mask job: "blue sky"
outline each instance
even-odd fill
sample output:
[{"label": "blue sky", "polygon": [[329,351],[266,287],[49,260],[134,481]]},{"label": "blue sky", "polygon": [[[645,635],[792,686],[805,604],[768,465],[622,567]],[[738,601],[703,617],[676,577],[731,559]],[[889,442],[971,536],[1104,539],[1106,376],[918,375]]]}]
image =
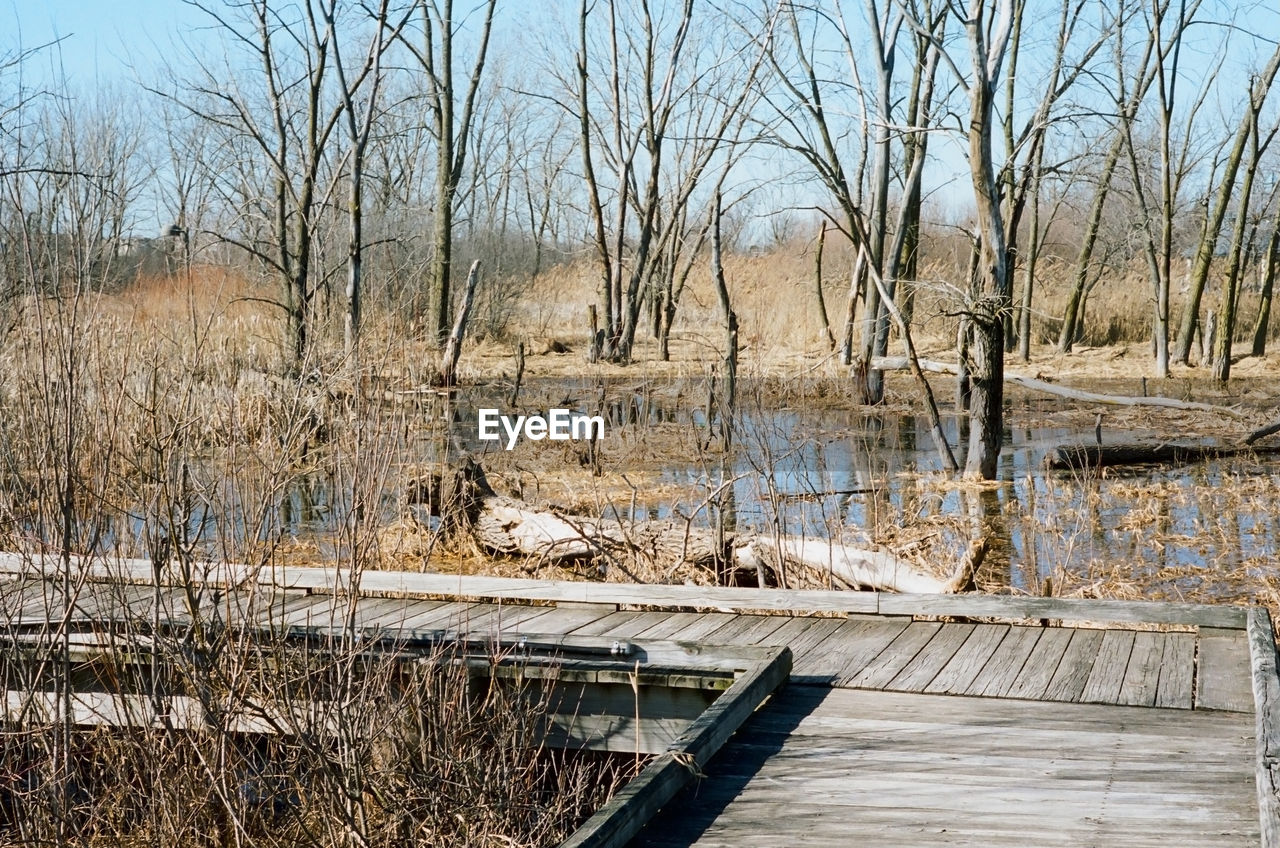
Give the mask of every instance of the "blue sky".
[{"label": "blue sky", "polygon": [[146,75],[155,71],[179,31],[192,32],[206,21],[199,11],[178,0],[129,0],[123,3],[106,0],[0,0],[0,54],[11,55],[19,49],[29,49],[61,38],[59,49],[44,51],[23,70],[40,78],[57,77],[64,71],[73,87],[89,87],[132,79],[135,73]]}]

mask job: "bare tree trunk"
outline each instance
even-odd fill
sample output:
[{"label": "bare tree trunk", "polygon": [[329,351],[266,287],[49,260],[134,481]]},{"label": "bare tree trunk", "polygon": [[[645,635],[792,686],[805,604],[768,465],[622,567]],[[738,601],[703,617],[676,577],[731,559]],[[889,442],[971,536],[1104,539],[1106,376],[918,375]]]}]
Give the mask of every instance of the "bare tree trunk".
[{"label": "bare tree trunk", "polygon": [[973,0],[965,23],[974,75],[970,81],[969,161],[981,238],[981,295],[971,306],[972,331],[969,358],[973,379],[970,439],[965,471],[969,478],[995,479],[1003,430],[1004,314],[1009,307],[1008,262],[1004,225],[1000,215],[1000,198],[995,176],[992,150],[993,86],[1007,48],[1012,18],[1009,0],[997,0],[999,16],[988,33],[984,0]]},{"label": "bare tree trunk", "polygon": [[440,371],[436,381],[437,385],[448,387],[456,384],[456,369],[460,357],[462,345],[479,278],[480,261],[475,259],[470,268],[462,301],[459,307],[442,356]]},{"label": "bare tree trunk", "polygon": [[[366,153],[372,133],[382,79],[381,61],[390,40],[399,34],[412,12],[407,12],[397,25],[388,19],[389,0],[381,0],[376,10],[369,10],[374,22],[374,30],[363,66],[354,79],[348,79],[341,51],[341,41],[337,28],[338,0],[331,0],[324,11],[328,39],[333,43],[335,71],[337,75],[350,146],[350,163],[348,209],[348,234],[347,281],[345,293],[344,346],[348,355],[356,359],[363,305],[363,187]],[[364,85],[369,80],[364,103],[364,115],[358,115],[356,97]]]},{"label": "bare tree trunk", "polygon": [[823,264],[823,255],[827,225],[825,221],[821,225],[815,249],[815,269],[814,273],[815,291],[819,316],[822,328],[826,336],[830,351],[836,349],[836,339],[833,335],[825,301],[822,270]]},{"label": "bare tree trunk", "polygon": [[[900,13],[892,12],[892,4],[886,4],[883,17],[879,16],[876,2],[867,1],[867,14],[876,70],[874,137],[870,191],[871,209],[865,259],[868,271],[878,275],[890,297],[895,295],[896,278],[888,265],[886,250],[891,156],[892,89],[896,54],[896,40],[904,19]],[[889,317],[878,286],[866,286],[861,356],[866,363],[886,352]],[[877,405],[883,401],[884,379],[881,372],[868,367],[864,402]]]},{"label": "bare tree trunk", "polygon": [[970,412],[970,437],[965,470],[965,477],[991,480],[997,477],[999,455],[1003,434],[1003,384],[1004,326],[1000,316],[1004,306],[1003,297],[987,293],[975,303],[971,311],[968,369],[972,383],[972,400]]},{"label": "bare tree trunk", "polygon": [[1024,268],[1024,281],[1018,313],[1017,337],[1018,341],[1018,356],[1024,363],[1030,361],[1031,337],[1031,323],[1034,285],[1040,249],[1040,186],[1044,159],[1040,155],[1035,163],[1030,187],[1031,207],[1028,238],[1030,243]]},{"label": "bare tree trunk", "polygon": [[721,199],[717,192],[714,203],[711,231],[711,270],[726,328],[726,350],[724,362],[724,382],[719,411],[722,449],[729,450],[733,439],[736,397],[736,379],[738,359],[738,318],[732,309],[722,263],[720,223],[721,219]]},{"label": "bare tree trunk", "polygon": [[484,0],[482,25],[465,93],[461,97],[454,79],[454,39],[461,21],[454,16],[453,0],[443,0],[443,6],[437,5],[437,0],[417,0],[416,7],[421,10],[423,42],[420,48],[406,38],[398,39],[411,53],[426,77],[426,86],[436,138],[436,159],[431,246],[433,251],[428,272],[427,326],[435,342],[443,343],[449,330],[449,316],[455,204],[465,169],[476,99],[486,62],[496,0]]},{"label": "bare tree trunk", "polygon": [[1247,211],[1262,153],[1266,150],[1276,133],[1276,128],[1272,129],[1265,139],[1259,139],[1258,113],[1254,111],[1250,140],[1250,150],[1243,180],[1237,201],[1239,206],[1233,232],[1228,262],[1228,272],[1221,296],[1221,323],[1217,343],[1213,352],[1213,375],[1216,380],[1226,382],[1230,378],[1231,356],[1235,331],[1238,300],[1244,261],[1243,256],[1249,217]]},{"label": "bare tree trunk", "polygon": [[1269,321],[1272,304],[1274,285],[1280,263],[1280,215],[1272,221],[1272,232],[1269,240],[1265,262],[1264,279],[1261,287],[1259,308],[1252,336],[1252,355],[1258,357],[1265,355]]},{"label": "bare tree trunk", "polygon": [[1222,223],[1235,195],[1237,173],[1257,114],[1262,108],[1280,66],[1280,46],[1278,44],[1265,69],[1253,79],[1248,107],[1244,111],[1225,165],[1214,203],[1202,238],[1195,255],[1191,274],[1189,295],[1185,305],[1175,347],[1171,354],[1174,362],[1187,364],[1198,317],[1200,305]]}]

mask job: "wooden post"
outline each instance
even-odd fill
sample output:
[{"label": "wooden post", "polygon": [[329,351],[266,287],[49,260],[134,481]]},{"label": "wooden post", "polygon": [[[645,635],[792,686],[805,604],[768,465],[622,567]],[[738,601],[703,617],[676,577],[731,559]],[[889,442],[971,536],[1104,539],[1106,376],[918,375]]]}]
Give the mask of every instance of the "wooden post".
[{"label": "wooden post", "polygon": [[1275,635],[1267,607],[1253,607],[1248,612],[1247,628],[1250,651],[1252,685],[1255,703],[1256,765],[1256,786],[1262,839],[1261,843],[1264,848],[1277,848],[1280,844],[1280,678],[1278,674]]}]

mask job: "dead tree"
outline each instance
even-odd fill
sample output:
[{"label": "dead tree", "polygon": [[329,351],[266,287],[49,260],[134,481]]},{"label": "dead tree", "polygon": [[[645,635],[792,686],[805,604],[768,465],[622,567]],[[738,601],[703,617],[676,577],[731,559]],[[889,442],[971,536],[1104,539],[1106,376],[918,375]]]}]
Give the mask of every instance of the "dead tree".
[{"label": "dead tree", "polygon": [[719,412],[722,449],[728,450],[732,443],[733,437],[736,396],[736,381],[738,361],[738,317],[732,309],[722,261],[721,228],[721,198],[717,191],[713,204],[713,215],[711,227],[711,270],[725,324],[726,338],[726,349],[724,361],[723,386]]},{"label": "dead tree", "polygon": [[326,27],[325,37],[333,44],[334,65],[349,144],[348,165],[349,189],[347,214],[348,226],[346,312],[344,323],[344,341],[347,354],[355,356],[360,330],[363,297],[364,213],[364,185],[366,157],[375,124],[384,77],[382,62],[385,52],[407,23],[411,12],[406,12],[397,22],[390,19],[390,0],[379,0],[377,7],[366,7],[373,28],[363,61],[354,74],[349,73],[343,61],[342,41],[338,33],[338,0],[329,0],[322,12]]},{"label": "dead tree", "polygon": [[428,272],[427,326],[435,341],[443,344],[449,329],[454,232],[454,215],[463,178],[467,171],[467,161],[477,98],[486,63],[496,0],[485,0],[482,5],[483,15],[478,41],[464,88],[455,79],[455,49],[462,16],[455,16],[453,0],[418,0],[421,24],[421,46],[402,33],[399,40],[409,50],[425,79],[426,97],[435,140],[435,176],[432,219],[431,256]]},{"label": "dead tree", "polygon": [[1224,219],[1236,196],[1236,182],[1240,164],[1244,157],[1257,115],[1261,111],[1280,66],[1280,45],[1278,43],[1267,64],[1253,79],[1249,91],[1249,101],[1242,114],[1224,165],[1206,225],[1194,257],[1191,274],[1189,295],[1185,304],[1175,345],[1171,354],[1172,362],[1187,365],[1193,339],[1198,323],[1200,304]]},{"label": "dead tree", "polygon": [[466,330],[478,283],[480,262],[476,259],[470,267],[462,300],[458,308],[452,328],[444,348],[439,372],[434,382],[436,386],[451,387],[456,384],[456,371]]}]

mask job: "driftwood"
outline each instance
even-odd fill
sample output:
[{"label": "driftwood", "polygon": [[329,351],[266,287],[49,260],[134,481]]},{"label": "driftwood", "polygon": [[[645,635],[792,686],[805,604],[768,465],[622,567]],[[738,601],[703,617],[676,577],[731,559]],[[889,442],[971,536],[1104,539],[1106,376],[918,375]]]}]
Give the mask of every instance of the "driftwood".
[{"label": "driftwood", "polygon": [[[1136,397],[1101,394],[1062,386],[1033,378],[1005,372],[1004,381],[1027,389],[1079,401],[1119,406],[1168,408],[1186,411],[1202,411],[1238,419],[1245,417],[1240,411],[1234,408],[1162,397]],[[905,357],[879,357],[872,360],[871,367],[880,370],[907,370],[911,367]],[[958,368],[955,364],[919,359],[919,367],[925,372],[953,375],[958,374]]]},{"label": "driftwood", "polygon": [[714,531],[691,526],[688,522],[670,519],[627,523],[568,514],[550,508],[535,508],[521,500],[499,495],[490,486],[480,465],[467,456],[450,474],[418,482],[410,493],[410,500],[424,500],[448,537],[469,539],[487,552],[530,557],[535,565],[566,560],[597,560],[631,574],[627,564],[642,561],[672,576],[682,565],[713,571],[719,576],[739,575],[763,585],[784,582],[786,575],[803,574],[807,581],[843,588],[859,588],[916,593],[950,593],[968,589],[987,549],[985,541],[976,541],[948,580],[935,577],[912,563],[888,553],[861,549],[828,540],[783,535],[731,534],[721,539]]}]

